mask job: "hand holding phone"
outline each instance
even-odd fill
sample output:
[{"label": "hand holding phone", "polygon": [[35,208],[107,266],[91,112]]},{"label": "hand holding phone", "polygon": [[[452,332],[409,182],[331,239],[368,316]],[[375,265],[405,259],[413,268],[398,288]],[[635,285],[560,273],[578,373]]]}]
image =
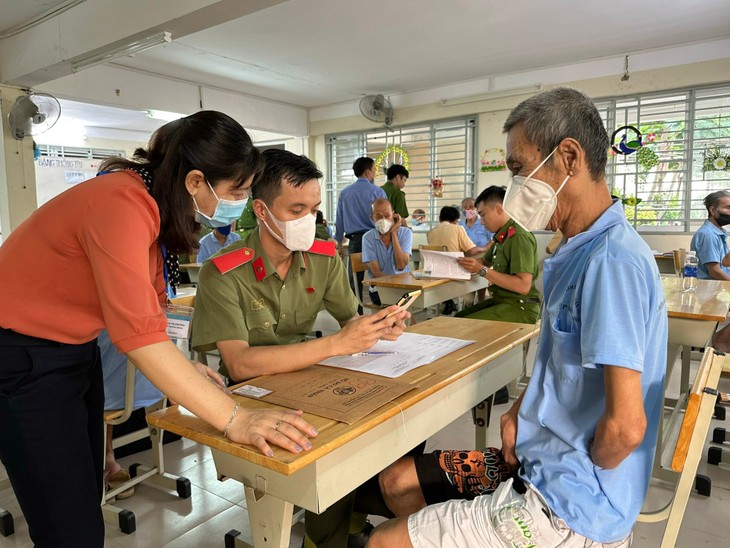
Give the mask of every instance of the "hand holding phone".
[{"label": "hand holding phone", "polygon": [[400,300],[396,303],[400,310],[390,313],[384,318],[388,318],[401,311],[409,308],[421,294],[423,292],[421,290],[417,290],[410,292],[403,295]]}]

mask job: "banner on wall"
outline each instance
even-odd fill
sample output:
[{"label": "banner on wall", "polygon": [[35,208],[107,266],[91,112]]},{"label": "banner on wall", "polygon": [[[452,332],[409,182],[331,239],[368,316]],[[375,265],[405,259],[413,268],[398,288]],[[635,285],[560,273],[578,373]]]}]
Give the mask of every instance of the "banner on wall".
[{"label": "banner on wall", "polygon": [[94,177],[102,160],[96,159],[63,158],[42,156],[35,161],[36,187],[38,207],[75,185]]}]

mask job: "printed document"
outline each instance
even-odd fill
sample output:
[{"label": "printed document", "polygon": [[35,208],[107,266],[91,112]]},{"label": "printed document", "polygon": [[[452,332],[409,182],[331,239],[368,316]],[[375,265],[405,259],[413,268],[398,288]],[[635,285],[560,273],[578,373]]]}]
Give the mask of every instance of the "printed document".
[{"label": "printed document", "polygon": [[465,257],[463,252],[445,252],[424,250],[420,250],[422,262],[422,277],[441,278],[447,278],[463,280],[469,280],[472,274],[457,264],[457,259]]},{"label": "printed document", "polygon": [[404,333],[395,341],[379,341],[372,347],[366,351],[353,355],[335,356],[319,363],[325,365],[375,374],[391,378],[399,377],[411,370],[434,361],[450,353],[474,343],[476,341],[409,333]]}]

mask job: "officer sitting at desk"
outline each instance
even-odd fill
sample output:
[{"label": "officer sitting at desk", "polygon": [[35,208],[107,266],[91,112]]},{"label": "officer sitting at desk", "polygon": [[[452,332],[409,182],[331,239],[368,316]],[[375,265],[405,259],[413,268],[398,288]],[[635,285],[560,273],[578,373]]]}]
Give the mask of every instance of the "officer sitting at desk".
[{"label": "officer sitting at desk", "polygon": [[490,186],[477,197],[476,203],[481,220],[489,231],[494,232],[493,243],[482,259],[464,258],[458,260],[459,264],[471,273],[477,273],[490,283],[491,298],[459,312],[456,316],[470,318],[533,324],[537,321],[539,313],[539,293],[535,286],[535,280],[538,274],[537,246],[534,235],[520,226],[507,214],[502,205],[505,194],[505,187]]},{"label": "officer sitting at desk", "polygon": [[[252,184],[253,211],[258,221],[258,228],[204,264],[200,272],[193,323],[193,347],[199,351],[219,350],[221,355],[221,373],[236,382],[262,375],[300,370],[335,355],[356,353],[367,349],[379,339],[394,340],[402,333],[407,312],[401,311],[383,322],[386,315],[399,309],[394,305],[370,316],[356,316],[357,302],[349,286],[347,275],[334,243],[315,239],[315,216],[321,202],[319,179],[323,176],[311,160],[286,151],[272,149],[264,152],[265,168]],[[347,517],[353,504],[353,493],[320,515],[307,512],[305,525],[307,537],[305,546],[343,547],[348,544],[348,528],[353,529]],[[312,340],[305,340],[322,305],[341,324],[342,330],[332,335]],[[358,528],[353,528],[356,534],[366,523],[363,515]]]}]

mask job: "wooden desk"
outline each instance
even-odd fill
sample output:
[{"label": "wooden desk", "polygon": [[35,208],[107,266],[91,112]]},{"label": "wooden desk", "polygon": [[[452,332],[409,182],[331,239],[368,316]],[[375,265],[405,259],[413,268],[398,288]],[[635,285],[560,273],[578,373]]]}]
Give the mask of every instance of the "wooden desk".
[{"label": "wooden desk", "polygon": [[684,293],[682,289],[682,278],[674,277],[662,277],[662,281],[669,320],[668,325],[668,344],[667,362],[668,366],[667,375],[668,379],[681,346],[687,349],[683,354],[681,392],[686,393],[689,383],[689,373],[690,347],[704,348],[708,343],[718,324],[725,321],[730,307],[730,282],[713,280],[697,280],[697,290],[693,293]]},{"label": "wooden desk", "polygon": [[413,303],[416,308],[425,308],[436,305],[447,300],[456,299],[464,295],[487,287],[488,283],[484,277],[474,276],[469,280],[455,280],[440,278],[416,278],[410,273],[398,274],[363,280],[364,285],[376,286],[382,303],[387,305],[397,303],[404,293],[416,290],[421,290],[423,294]]},{"label": "wooden desk", "polygon": [[[522,373],[523,344],[538,333],[538,328],[530,325],[446,317],[438,317],[409,328],[411,332],[427,334],[447,334],[478,341],[432,363],[409,372],[398,379],[416,384],[418,388],[405,394],[352,425],[309,414],[304,415],[321,433],[312,440],[313,448],[298,455],[276,448],[274,458],[267,458],[254,448],[233,443],[223,438],[221,432],[177,406],[149,415],[147,420],[152,424],[210,446],[219,476],[233,478],[244,484],[254,546],[288,548],[293,504],[320,513],[424,440],[446,426]],[[245,406],[252,408],[270,408],[275,406],[247,398],[233,396]],[[486,425],[477,432],[477,447],[486,447]]]}]

